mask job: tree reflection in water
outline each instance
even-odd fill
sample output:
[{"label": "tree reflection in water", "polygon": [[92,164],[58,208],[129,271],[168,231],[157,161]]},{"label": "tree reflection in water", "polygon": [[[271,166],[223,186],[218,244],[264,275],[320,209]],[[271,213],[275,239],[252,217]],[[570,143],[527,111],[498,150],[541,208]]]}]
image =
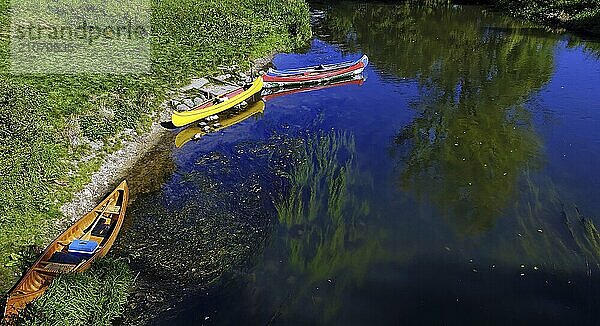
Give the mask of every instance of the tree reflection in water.
[{"label": "tree reflection in water", "polygon": [[[351,5],[340,5],[332,9],[323,28],[331,30],[330,35],[345,35],[344,39],[337,39],[351,50],[359,49],[369,54],[377,67],[398,77],[415,79],[419,86],[419,98],[413,105],[419,116],[397,133],[392,148],[401,165],[399,183],[401,188],[413,192],[418,198],[435,203],[460,234],[477,234],[490,229],[515,194],[520,173],[525,168],[537,168],[540,164],[538,156],[541,144],[531,124],[531,114],[522,106],[531,96],[548,82],[553,71],[553,53],[556,41],[547,37],[536,37],[536,30],[495,15],[445,6],[426,9],[407,5],[366,4],[353,12]],[[478,19],[464,19],[465,15],[477,15]]]}]

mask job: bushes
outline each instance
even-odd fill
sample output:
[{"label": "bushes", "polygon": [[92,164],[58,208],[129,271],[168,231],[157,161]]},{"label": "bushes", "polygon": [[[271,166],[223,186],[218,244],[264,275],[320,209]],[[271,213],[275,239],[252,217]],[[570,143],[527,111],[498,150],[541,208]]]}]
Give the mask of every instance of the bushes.
[{"label": "bushes", "polygon": [[[157,38],[157,43],[162,47],[153,49],[153,55],[160,64],[153,66],[156,74],[163,74],[168,78],[177,78],[190,73],[203,74],[214,71],[217,65],[227,65],[235,63],[248,65],[247,59],[263,55],[275,49],[287,49],[298,45],[310,37],[310,29],[307,3],[303,1],[293,0],[282,1],[268,0],[255,0],[227,1],[211,0],[199,2],[192,0],[156,2],[152,25]],[[288,34],[290,30],[297,33],[293,35]]]},{"label": "bushes", "polygon": [[490,2],[503,11],[508,11],[515,16],[541,22],[555,26],[563,27],[575,30],[596,33],[600,33],[600,1],[596,0],[536,0],[528,1],[506,0],[490,0]]},{"label": "bushes", "polygon": [[[418,5],[432,6],[454,4],[477,5],[491,5],[498,11],[508,13],[516,17],[530,20],[554,27],[566,28],[571,30],[596,34],[600,34],[600,0],[490,0],[382,0],[389,2],[400,2]],[[340,0],[327,0],[327,2],[334,2]]]}]

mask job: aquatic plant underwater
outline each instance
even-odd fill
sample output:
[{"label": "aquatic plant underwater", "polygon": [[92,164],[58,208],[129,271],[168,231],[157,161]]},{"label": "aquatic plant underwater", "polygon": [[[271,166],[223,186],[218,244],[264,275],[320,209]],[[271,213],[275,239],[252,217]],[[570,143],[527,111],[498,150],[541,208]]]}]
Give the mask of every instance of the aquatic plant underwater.
[{"label": "aquatic plant underwater", "polygon": [[[515,201],[515,227],[489,241],[497,259],[517,266],[524,263],[535,268],[569,271],[600,269],[600,237],[592,219],[583,216],[573,204],[563,203],[559,193],[533,177],[539,165],[540,142],[522,102],[547,82],[552,72],[555,41],[534,42],[519,34],[526,30],[490,31],[486,38],[480,38],[477,26],[469,26],[460,33],[444,33],[442,26],[426,33],[427,13],[414,19],[415,12],[405,9],[390,11],[367,5],[365,10],[350,14],[331,15],[341,31],[350,25],[369,38],[357,37],[354,49],[368,49],[377,64],[396,75],[419,80],[423,97],[412,106],[419,116],[398,133],[391,146],[394,158],[399,160],[398,188],[446,210],[448,223],[462,236],[477,236],[483,234],[512,212],[503,209],[522,189],[527,194]],[[289,273],[290,297],[288,311],[303,312],[310,289],[334,282],[338,285],[329,293],[311,297],[317,304],[312,312],[320,322],[331,322],[340,311],[342,292],[356,284],[361,284],[369,265],[382,261],[398,259],[381,249],[388,233],[369,227],[368,219],[380,218],[371,205],[357,194],[373,190],[370,176],[361,173],[356,165],[355,139],[351,132],[335,131],[306,135],[298,140],[293,164],[283,171],[286,186],[282,196],[273,198],[279,225],[291,236],[281,239],[290,263],[276,273]],[[249,201],[241,214],[237,207],[220,207],[214,204],[248,199],[242,196],[219,196],[219,174],[224,171],[240,176],[233,158],[212,153],[197,160],[207,168],[181,176],[179,186],[166,191],[187,191],[190,196],[206,197],[204,203],[161,202],[151,213],[136,212],[139,219],[132,228],[132,236],[121,243],[121,250],[132,249],[130,257],[136,267],[150,270],[157,278],[144,280],[149,283],[165,277],[173,279],[162,286],[180,288],[175,296],[212,284],[229,269],[243,265],[260,251],[265,238],[248,234],[269,229],[268,216],[258,216],[265,199]],[[15,149],[6,160],[16,160],[17,164],[0,172],[17,180],[21,175],[43,171],[39,178],[29,180],[19,199],[0,197],[0,204],[9,210],[9,217],[16,216],[10,207],[35,204],[25,210],[25,219],[9,222],[30,225],[35,230],[17,229],[8,234],[12,242],[0,243],[0,248],[18,243],[19,252],[7,253],[5,267],[7,276],[24,260],[22,243],[40,242],[49,216],[59,218],[57,206],[66,195],[52,183],[64,174],[66,161],[58,159],[68,151],[83,156],[86,150],[72,150],[68,144],[48,146],[62,123],[48,124],[54,118],[38,114],[40,128],[32,131],[25,119],[7,120],[16,127],[9,137],[22,140],[21,147],[0,142],[3,148]],[[76,314],[79,308],[67,304],[62,311],[74,325],[81,322],[102,325],[121,315],[126,289],[130,287],[131,275],[123,271],[105,275],[93,270],[81,276],[62,278],[31,310],[30,323],[60,323],[51,308],[64,302],[65,292],[92,284],[93,299],[103,294],[119,305],[106,305],[94,315]],[[100,139],[115,134],[113,128],[137,127],[141,116],[149,112],[152,100],[145,95],[106,91],[94,105],[135,110],[135,115],[124,117],[124,125],[113,124],[104,129],[93,128],[99,121],[93,110],[84,112],[79,122],[66,121],[67,131]],[[38,102],[46,102],[46,93],[13,81],[7,81],[5,112],[25,106],[24,116],[35,115]],[[390,33],[396,35],[402,44],[393,51],[377,51]],[[79,165],[83,171],[75,176],[78,184],[83,183],[98,161]],[[183,30],[193,33],[185,23],[171,21],[163,26],[169,32]],[[198,63],[181,59],[176,65],[181,73],[199,68]],[[486,47],[498,57],[472,54],[470,48]],[[179,250],[174,253],[167,247],[152,247],[152,242],[172,242]],[[72,305],[89,306],[88,298],[76,294]],[[144,298],[160,301],[169,296],[159,291]],[[111,293],[98,285],[97,280],[116,285]],[[154,195],[139,199],[150,207],[156,203]],[[240,180],[232,189],[254,190]],[[169,70],[167,52],[159,68]],[[199,211],[208,210],[214,213],[199,220]],[[31,102],[19,99],[16,94],[30,94]],[[30,150],[34,152],[33,164],[26,164]],[[216,242],[204,236],[210,232],[217,233]],[[429,15],[453,15],[446,12],[428,11]],[[151,230],[170,229],[165,236]],[[376,27],[360,24],[375,19]],[[269,35],[268,27],[264,25],[259,34]],[[178,217],[179,227],[171,228],[174,217]],[[291,23],[290,28],[303,30],[304,26]],[[240,150],[255,150],[250,146],[239,145]],[[43,161],[52,161],[53,166],[38,165]],[[144,296],[154,289],[149,287],[142,290]],[[218,64],[209,58],[203,64]],[[430,48],[432,43],[443,44],[438,48]],[[402,255],[411,256],[410,247]],[[466,58],[457,63],[452,57]],[[260,244],[248,248],[247,242]],[[331,35],[348,35],[343,31]],[[69,117],[80,117],[78,111]]]},{"label": "aquatic plant underwater", "polygon": [[[548,84],[554,72],[557,41],[552,35],[534,33],[537,27],[487,12],[482,17],[478,11],[444,6],[425,8],[407,4],[341,3],[327,11],[327,19],[317,25],[317,29],[333,42],[352,52],[366,52],[378,68],[397,77],[417,80],[420,95],[410,104],[417,116],[399,131],[390,146],[391,155],[398,161],[398,188],[414,195],[423,204],[432,203],[443,212],[444,217],[460,238],[483,238],[475,244],[486,246],[492,261],[496,258],[517,267],[524,265],[576,273],[598,269],[598,232],[591,217],[581,213],[572,198],[563,193],[552,181],[539,178],[538,173],[544,165],[543,158],[544,144],[533,123],[535,113],[528,105],[528,100]],[[464,24],[458,17],[477,15],[483,24]],[[575,39],[569,39],[569,47],[582,46],[589,52],[594,42],[581,44]],[[493,236],[499,222],[509,226],[506,232]],[[443,22],[432,26],[431,21]]]},{"label": "aquatic plant underwater", "polygon": [[[355,160],[355,140],[351,133],[342,131],[317,132],[307,136],[297,153],[286,178],[289,184],[284,196],[275,200],[280,227],[284,228],[290,236],[286,237],[284,247],[289,250],[285,271],[278,271],[279,276],[290,274],[300,280],[289,285],[291,300],[287,309],[293,314],[309,307],[316,310],[311,312],[320,323],[328,323],[334,320],[341,306],[342,293],[348,286],[361,284],[368,267],[375,262],[390,259],[390,255],[381,249],[381,241],[385,241],[386,231],[369,229],[367,218],[373,218],[368,201],[359,197],[360,191],[372,191],[372,181],[369,175],[358,171]],[[308,293],[314,289],[332,282],[336,283],[333,293],[325,293],[316,306],[303,301],[311,297]]]}]

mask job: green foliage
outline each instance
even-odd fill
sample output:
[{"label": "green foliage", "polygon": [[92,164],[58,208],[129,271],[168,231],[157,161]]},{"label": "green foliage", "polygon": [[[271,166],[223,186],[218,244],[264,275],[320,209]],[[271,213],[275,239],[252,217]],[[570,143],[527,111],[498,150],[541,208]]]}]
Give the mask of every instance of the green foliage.
[{"label": "green foliage", "polygon": [[249,59],[266,54],[274,49],[288,49],[299,45],[311,36],[308,15],[308,6],[304,1],[292,0],[283,1],[265,0],[223,1],[216,0],[202,1],[184,0],[182,1],[156,1],[154,5],[153,32],[156,36],[156,43],[161,46],[153,49],[153,56],[158,64],[153,66],[154,73],[177,82],[182,77],[191,74],[203,74],[214,71],[217,65],[241,64],[247,66]]},{"label": "green foliage", "polygon": [[63,275],[57,278],[43,295],[26,309],[20,322],[24,325],[110,325],[114,319],[122,316],[128,293],[133,284],[132,274],[125,262],[106,258],[95,263],[88,271],[81,273],[74,273]]},{"label": "green foliage", "polygon": [[389,1],[387,2],[408,3],[412,5],[433,6],[447,5],[455,3],[462,4],[483,4],[490,5],[497,11],[507,13],[515,17],[521,18],[553,27],[567,28],[571,30],[600,34],[600,0],[488,0],[405,0],[403,1]]},{"label": "green foliage", "polygon": [[545,23],[554,26],[558,26],[580,31],[591,32],[596,34],[600,34],[600,1],[596,0],[534,0],[530,1],[508,0],[494,0],[489,2],[493,3],[497,8],[509,12],[515,16]]},{"label": "green foliage", "polygon": [[187,82],[190,77],[212,73],[216,70],[216,65],[237,63],[244,67],[250,66],[247,60],[265,55],[275,50],[287,50],[300,44],[310,36],[308,5],[302,0],[277,1],[273,0],[152,1],[151,34],[152,70],[150,74],[130,75],[8,75],[9,37],[9,0],[0,0],[0,216],[0,288],[7,290],[14,281],[15,268],[22,263],[21,254],[29,245],[43,245],[54,232],[50,224],[62,215],[58,208],[78,189],[87,182],[100,163],[98,159],[77,162],[91,153],[90,139],[106,142],[105,151],[115,149],[110,144],[119,144],[113,137],[127,128],[142,132],[147,129],[150,115],[164,99],[166,92]]}]

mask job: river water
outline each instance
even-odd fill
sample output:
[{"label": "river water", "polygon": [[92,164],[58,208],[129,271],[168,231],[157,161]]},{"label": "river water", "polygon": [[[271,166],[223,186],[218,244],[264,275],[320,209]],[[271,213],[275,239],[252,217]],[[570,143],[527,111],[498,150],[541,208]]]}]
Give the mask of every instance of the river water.
[{"label": "river water", "polygon": [[548,32],[475,7],[444,7],[433,9],[387,4],[342,2],[335,5],[312,7],[315,38],[306,52],[277,55],[273,62],[279,69],[358,59],[364,52],[372,60],[362,79],[266,98],[263,104],[229,127],[176,147],[174,142],[162,149],[169,153],[162,177],[133,203],[118,249],[141,275],[129,317],[157,324],[416,324],[421,325],[524,324],[600,325],[600,238],[593,225],[600,222],[600,50],[598,42]]}]

